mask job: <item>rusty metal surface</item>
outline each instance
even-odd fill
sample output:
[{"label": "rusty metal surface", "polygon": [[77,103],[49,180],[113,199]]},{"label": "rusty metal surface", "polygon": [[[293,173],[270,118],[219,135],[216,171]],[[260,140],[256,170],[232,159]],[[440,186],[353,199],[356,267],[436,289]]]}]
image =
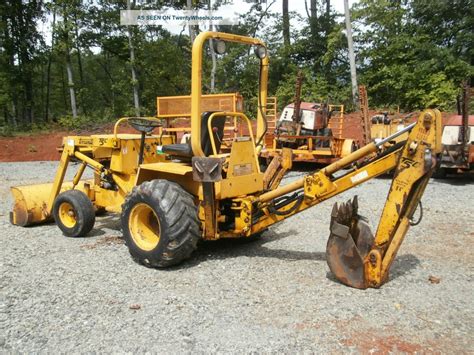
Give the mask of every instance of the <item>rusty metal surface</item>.
[{"label": "rusty metal surface", "polygon": [[367,288],[364,271],[364,260],[370,249],[373,243],[374,237],[368,225],[357,213],[357,196],[352,200],[338,206],[337,203],[334,205],[331,217],[330,236],[328,240],[326,252],[326,257],[329,268],[336,278],[342,283],[349,286],[361,289]]},{"label": "rusty metal surface", "polygon": [[205,222],[204,234],[207,239],[216,239],[217,226],[216,213],[215,195],[214,182],[202,182],[203,192],[203,196],[202,207],[204,208]]},{"label": "rusty metal surface", "polygon": [[197,157],[192,157],[193,177],[194,181],[203,182],[214,182],[222,180],[222,158]]},{"label": "rusty metal surface", "polygon": [[274,189],[278,187],[286,172],[291,169],[292,165],[292,150],[288,148],[284,148],[279,152],[275,152],[276,154],[271,161],[266,170],[264,174],[264,190],[270,190]]},{"label": "rusty metal surface", "polygon": [[363,85],[359,85],[359,100],[361,116],[361,123],[363,134],[363,144],[368,144],[371,140],[371,136],[369,119],[368,98],[366,87]]},{"label": "rusty metal surface", "polygon": [[299,70],[297,74],[297,77],[295,87],[294,107],[293,120],[295,123],[299,123],[301,119],[300,115],[301,99],[301,91],[303,79],[304,79],[303,74],[301,70]]}]

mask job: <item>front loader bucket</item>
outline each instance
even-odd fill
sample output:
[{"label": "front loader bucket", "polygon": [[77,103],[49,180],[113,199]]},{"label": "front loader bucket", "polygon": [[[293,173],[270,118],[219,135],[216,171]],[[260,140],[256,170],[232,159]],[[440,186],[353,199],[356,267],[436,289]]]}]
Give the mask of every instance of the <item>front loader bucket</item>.
[{"label": "front loader bucket", "polygon": [[[14,204],[13,209],[10,213],[10,220],[13,225],[26,226],[46,222],[52,218],[50,213],[52,206],[48,206],[48,201],[50,197],[53,186],[53,183],[48,183],[46,184],[40,184],[11,187],[11,192],[14,199]],[[87,191],[92,183],[92,181],[80,181],[75,189],[80,190],[87,193]],[[72,182],[62,183],[61,191],[69,190],[73,187]]]},{"label": "front loader bucket", "polygon": [[326,252],[326,260],[331,271],[340,282],[346,285],[356,288],[363,289],[367,288],[366,278],[364,272],[364,260],[370,249],[373,244],[374,237],[368,225],[357,212],[357,196],[353,200],[342,204],[339,208],[337,203],[334,205],[331,217],[330,236],[328,240]]}]

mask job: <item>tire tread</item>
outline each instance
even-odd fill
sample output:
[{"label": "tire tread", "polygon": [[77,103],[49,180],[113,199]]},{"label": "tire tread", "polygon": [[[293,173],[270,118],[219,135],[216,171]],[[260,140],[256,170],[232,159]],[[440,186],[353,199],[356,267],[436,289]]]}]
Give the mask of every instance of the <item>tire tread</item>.
[{"label": "tire tread", "polygon": [[[156,267],[160,268],[175,265],[190,257],[192,253],[197,247],[197,243],[201,236],[198,215],[193,196],[184,190],[181,186],[176,183],[166,180],[158,179],[144,182],[140,185],[135,187],[130,194],[128,194],[122,207],[122,225],[126,243],[134,260],[149,267]],[[158,208],[162,212],[159,217],[161,222],[164,221],[166,226],[166,231],[162,230],[160,238],[164,238],[165,245],[162,250],[150,253],[146,253],[136,252],[133,246],[131,237],[127,235],[128,231],[128,214],[136,202],[137,196],[157,202],[153,209]]]}]

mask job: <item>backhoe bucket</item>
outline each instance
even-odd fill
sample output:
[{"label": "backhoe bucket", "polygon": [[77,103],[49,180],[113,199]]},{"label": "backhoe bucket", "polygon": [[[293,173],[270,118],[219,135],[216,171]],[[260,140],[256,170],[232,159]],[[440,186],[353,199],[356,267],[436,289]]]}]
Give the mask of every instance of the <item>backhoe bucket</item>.
[{"label": "backhoe bucket", "polygon": [[[11,187],[11,192],[13,196],[14,202],[13,210],[10,213],[10,222],[15,225],[24,226],[46,222],[52,219],[50,212],[53,206],[48,206],[48,201],[50,197],[53,186],[53,183],[48,183],[44,184],[40,184]],[[92,181],[80,181],[75,189],[88,193],[87,192]],[[70,190],[73,186],[72,182],[62,183],[61,191]]]},{"label": "backhoe bucket", "polygon": [[326,258],[329,268],[336,278],[343,284],[356,288],[363,289],[367,288],[364,271],[364,260],[370,249],[373,244],[374,238],[369,226],[357,212],[358,209],[357,196],[353,200],[342,204],[338,207],[337,202],[333,207],[330,227],[331,233],[327,243]]}]

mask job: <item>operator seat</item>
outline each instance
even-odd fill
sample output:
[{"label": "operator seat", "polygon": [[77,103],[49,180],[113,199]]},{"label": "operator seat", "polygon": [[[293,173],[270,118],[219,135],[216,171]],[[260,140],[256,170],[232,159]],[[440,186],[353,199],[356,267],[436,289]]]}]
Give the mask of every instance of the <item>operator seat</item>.
[{"label": "operator seat", "polygon": [[[210,138],[210,133],[208,129],[208,122],[210,117],[215,111],[202,112],[201,121],[201,147],[206,157],[213,153]],[[191,143],[163,145],[162,152],[163,152],[178,159],[189,159],[193,157],[193,153]],[[213,135],[217,153],[219,152],[223,136],[226,117],[224,116],[218,116],[213,119],[212,124]]]}]

